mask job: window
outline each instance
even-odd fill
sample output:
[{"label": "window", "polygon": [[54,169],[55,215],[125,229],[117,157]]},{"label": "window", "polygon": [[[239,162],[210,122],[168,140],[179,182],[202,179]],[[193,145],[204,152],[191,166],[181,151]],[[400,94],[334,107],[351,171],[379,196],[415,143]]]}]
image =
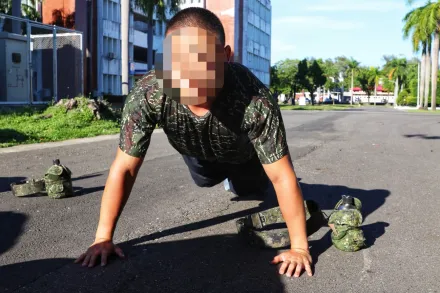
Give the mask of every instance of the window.
[{"label": "window", "polygon": [[16,64],[20,64],[21,62],[21,54],[19,53],[12,53],[12,62]]}]

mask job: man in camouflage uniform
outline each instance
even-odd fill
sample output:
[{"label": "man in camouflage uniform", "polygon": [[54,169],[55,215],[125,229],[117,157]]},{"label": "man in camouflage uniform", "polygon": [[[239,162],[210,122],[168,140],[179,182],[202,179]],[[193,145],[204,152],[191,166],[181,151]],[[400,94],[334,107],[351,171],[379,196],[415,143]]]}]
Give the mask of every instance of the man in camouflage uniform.
[{"label": "man in camouflage uniform", "polygon": [[112,243],[112,238],[117,220],[128,197],[149,146],[152,133],[157,125],[162,127],[170,143],[182,156],[195,183],[202,187],[211,187],[225,180],[232,185],[232,190],[239,196],[263,193],[271,183],[276,191],[279,204],[287,225],[292,249],[275,257],[273,263],[281,263],[280,274],[299,276],[304,268],[311,277],[311,259],[308,248],[305,213],[301,191],[289,157],[289,152],[284,125],[278,104],[266,87],[243,65],[230,62],[231,48],[225,44],[225,35],[221,21],[212,13],[202,8],[190,8],[177,13],[168,24],[164,46],[163,56],[159,56],[156,69],[146,74],[128,96],[124,107],[118,155],[112,165],[102,200],[101,213],[95,241],[87,251],[76,260],[86,266],[94,266],[97,256],[101,256],[101,264],[105,265],[108,254],[114,252],[123,257],[122,251]]}]

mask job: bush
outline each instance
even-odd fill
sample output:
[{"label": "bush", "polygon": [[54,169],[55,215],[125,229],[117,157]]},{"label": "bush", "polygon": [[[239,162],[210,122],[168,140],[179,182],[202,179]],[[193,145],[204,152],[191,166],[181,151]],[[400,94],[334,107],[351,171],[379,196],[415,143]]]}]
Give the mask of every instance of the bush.
[{"label": "bush", "polygon": [[409,106],[417,106],[417,98],[416,96],[414,97],[415,96],[410,96],[406,98],[406,105]]},{"label": "bush", "polygon": [[404,90],[400,92],[398,96],[397,101],[396,100],[397,105],[406,105],[406,101],[409,95],[409,93],[405,90]]}]

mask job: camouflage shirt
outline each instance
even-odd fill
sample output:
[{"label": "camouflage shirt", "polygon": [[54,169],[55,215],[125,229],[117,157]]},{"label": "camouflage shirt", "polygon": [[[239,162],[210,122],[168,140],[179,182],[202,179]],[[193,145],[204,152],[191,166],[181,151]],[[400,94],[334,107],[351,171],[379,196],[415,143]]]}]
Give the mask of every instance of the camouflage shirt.
[{"label": "camouflage shirt", "polygon": [[229,63],[225,71],[225,80],[224,85],[208,113],[202,117],[194,115],[189,108],[165,95],[159,86],[153,70],[143,77],[129,94],[126,100],[123,112],[119,147],[124,152],[132,156],[139,157],[144,157],[150,144],[152,131],[158,126],[162,127],[167,136],[170,143],[179,153],[205,160],[237,164],[245,162],[257,155],[262,164],[273,163],[288,154],[288,148],[284,125],[278,104],[272,97],[267,87],[263,84],[244,66],[237,63]]}]

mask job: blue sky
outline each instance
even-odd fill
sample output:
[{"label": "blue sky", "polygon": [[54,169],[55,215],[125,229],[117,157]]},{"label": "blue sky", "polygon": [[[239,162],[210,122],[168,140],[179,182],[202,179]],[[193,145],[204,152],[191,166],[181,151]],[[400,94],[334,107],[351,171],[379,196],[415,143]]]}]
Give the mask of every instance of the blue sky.
[{"label": "blue sky", "polygon": [[286,58],[301,59],[306,57],[331,58],[343,55],[354,58],[367,66],[379,66],[383,64],[383,55],[398,55],[402,54],[409,58],[414,56],[411,45],[409,40],[403,40],[402,31],[403,24],[402,20],[404,16],[412,8],[406,5],[406,0],[272,0],[272,50],[271,63],[274,64],[278,61]]}]

